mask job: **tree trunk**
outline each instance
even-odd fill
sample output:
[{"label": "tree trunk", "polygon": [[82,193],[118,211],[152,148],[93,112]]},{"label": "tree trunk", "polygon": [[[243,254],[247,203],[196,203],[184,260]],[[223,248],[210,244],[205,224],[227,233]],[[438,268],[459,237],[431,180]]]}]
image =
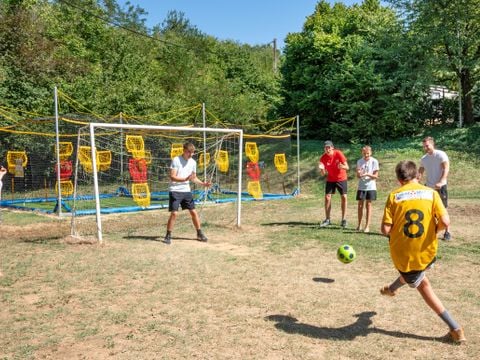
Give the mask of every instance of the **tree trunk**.
[{"label": "tree trunk", "polygon": [[462,98],[463,109],[462,109],[464,116],[464,121],[465,125],[470,125],[474,124],[473,101],[471,93],[472,89],[472,83],[469,69],[465,69],[461,72],[460,77],[461,84],[462,90],[461,88],[463,99]]}]

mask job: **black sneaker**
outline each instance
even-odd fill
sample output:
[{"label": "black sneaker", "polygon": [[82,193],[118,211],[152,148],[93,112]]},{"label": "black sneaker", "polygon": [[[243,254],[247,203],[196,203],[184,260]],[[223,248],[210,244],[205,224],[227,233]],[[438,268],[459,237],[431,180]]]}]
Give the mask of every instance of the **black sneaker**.
[{"label": "black sneaker", "polygon": [[171,234],[166,234],[166,235],[163,241],[164,243],[170,245],[171,243]]},{"label": "black sneaker", "polygon": [[341,227],[345,229],[347,227],[347,223],[346,219],[343,219],[341,222]]},{"label": "black sneaker", "polygon": [[208,238],[202,233],[204,232],[198,232],[197,235],[197,239],[198,241],[207,242],[208,240]]},{"label": "black sneaker", "polygon": [[447,231],[445,231],[443,238],[443,240],[448,241],[452,240],[451,239],[451,234]]}]

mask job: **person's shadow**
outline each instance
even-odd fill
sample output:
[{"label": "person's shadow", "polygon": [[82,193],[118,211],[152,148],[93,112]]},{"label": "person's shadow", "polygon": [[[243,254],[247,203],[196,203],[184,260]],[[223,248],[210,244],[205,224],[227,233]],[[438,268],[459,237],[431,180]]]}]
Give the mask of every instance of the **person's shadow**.
[{"label": "person's shadow", "polygon": [[352,340],[360,336],[366,336],[372,333],[378,333],[394,337],[403,338],[411,338],[419,340],[444,342],[448,340],[444,336],[440,337],[435,337],[412,334],[396,331],[391,331],[369,326],[373,323],[371,319],[377,313],[372,311],[367,311],[354,315],[357,319],[354,323],[340,327],[322,327],[298,322],[298,319],[287,315],[270,315],[265,317],[265,321],[276,321],[275,327],[278,329],[290,334],[300,334],[308,337],[320,339],[348,340]]}]

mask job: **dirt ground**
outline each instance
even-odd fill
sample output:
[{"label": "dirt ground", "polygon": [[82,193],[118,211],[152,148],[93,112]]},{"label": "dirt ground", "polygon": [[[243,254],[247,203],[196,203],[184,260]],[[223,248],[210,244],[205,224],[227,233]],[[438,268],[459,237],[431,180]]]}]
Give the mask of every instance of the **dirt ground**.
[{"label": "dirt ground", "polygon": [[[429,275],[436,292],[455,318],[464,326],[468,341],[466,345],[457,346],[445,341],[446,325],[425,305],[417,291],[404,287],[395,298],[381,297],[379,288],[397,276],[389,260],[386,239],[378,234],[362,234],[335,228],[325,230],[317,228],[324,215],[317,199],[305,197],[294,200],[250,203],[243,208],[241,229],[235,228],[231,209],[227,207],[205,207],[201,212],[209,242],[204,244],[194,240],[194,234],[187,214],[183,214],[176,225],[172,246],[161,243],[168,213],[159,211],[132,215],[115,215],[104,218],[104,246],[94,242],[94,219],[82,219],[77,229],[87,235],[81,238],[70,237],[70,222],[65,220],[22,226],[0,225],[1,272],[0,359],[312,359],[480,359],[480,294],[477,275],[480,271],[480,243],[478,237],[480,206],[479,200],[455,200],[450,207],[453,241],[441,244],[442,257]],[[344,265],[335,258],[336,245],[344,240],[356,246],[358,257],[352,264]],[[349,205],[350,227],[354,229],[355,205]],[[379,225],[381,212],[378,202],[374,215],[374,224]],[[338,199],[334,199],[334,217],[338,218]]]}]

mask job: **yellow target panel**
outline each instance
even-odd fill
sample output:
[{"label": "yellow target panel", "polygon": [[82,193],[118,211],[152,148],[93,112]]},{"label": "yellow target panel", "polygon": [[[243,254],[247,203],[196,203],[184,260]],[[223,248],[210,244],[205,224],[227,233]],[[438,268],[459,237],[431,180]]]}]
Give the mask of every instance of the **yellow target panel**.
[{"label": "yellow target panel", "polygon": [[274,164],[277,170],[282,174],[286,173],[288,169],[288,165],[285,154],[283,153],[278,153],[274,155]]},{"label": "yellow target panel", "polygon": [[11,174],[15,174],[16,170],[16,166],[20,166],[23,168],[27,167],[28,159],[26,152],[24,151],[8,151],[7,154],[7,162],[8,172]]},{"label": "yellow target panel", "polygon": [[137,204],[138,205],[142,207],[146,207],[150,206],[151,199],[151,195],[149,189],[149,187],[147,183],[133,183],[132,186],[132,193],[133,199]]},{"label": "yellow target panel", "polygon": [[[73,146],[72,142],[59,142],[59,155],[61,160],[66,160],[72,155],[73,151]],[[55,155],[56,157],[56,153],[57,149],[56,148],[56,143],[54,146]]]},{"label": "yellow target panel", "polygon": [[107,171],[110,167],[112,159],[112,155],[110,150],[100,150],[102,151],[97,151],[96,155],[97,165],[99,171]]},{"label": "yellow target panel", "polygon": [[198,161],[199,168],[203,169],[205,167],[209,165],[210,161],[210,153],[206,152],[206,153],[203,152],[199,154]]},{"label": "yellow target panel", "polygon": [[125,144],[128,152],[135,152],[144,151],[144,141],[142,136],[138,135],[126,135],[126,139]]},{"label": "yellow target panel", "polygon": [[175,157],[183,154],[183,144],[177,143],[172,143],[171,148],[170,155],[172,160]]},{"label": "yellow target panel", "polygon": [[[69,196],[73,194],[74,190],[73,184],[71,180],[62,180],[60,181],[61,191],[61,195],[64,196]],[[55,187],[56,193],[58,196],[58,182],[56,182]]]},{"label": "yellow target panel", "polygon": [[259,181],[248,181],[247,188],[248,193],[253,197],[256,199],[260,199],[263,198],[263,192],[262,194],[261,186]]},{"label": "yellow target panel", "polygon": [[224,173],[228,172],[229,166],[229,159],[228,152],[225,150],[220,150],[216,152],[215,157],[215,162],[217,167],[219,171]]},{"label": "yellow target panel", "polygon": [[247,156],[251,162],[257,163],[259,160],[259,153],[257,145],[255,142],[246,142],[245,145],[245,151]]}]

